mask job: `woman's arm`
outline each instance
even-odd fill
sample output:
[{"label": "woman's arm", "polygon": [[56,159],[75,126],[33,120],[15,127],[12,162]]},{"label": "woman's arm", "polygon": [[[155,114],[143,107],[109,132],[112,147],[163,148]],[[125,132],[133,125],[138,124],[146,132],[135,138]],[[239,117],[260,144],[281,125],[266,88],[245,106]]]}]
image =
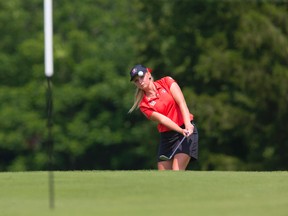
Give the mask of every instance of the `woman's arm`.
[{"label": "woman's arm", "polygon": [[150,118],[150,120],[155,121],[166,126],[168,128],[184,135],[185,136],[187,136],[186,130],[181,128],[182,127],[180,127],[174,122],[169,118],[167,117],[166,116],[154,111],[151,115]]},{"label": "woman's arm", "polygon": [[189,134],[192,134],[194,129],[194,127],[191,123],[190,118],[190,113],[188,108],[183,94],[182,91],[179,86],[175,81],[171,86],[170,89],[170,91],[177,104],[179,105],[180,111],[181,111],[185,126],[185,128]]}]

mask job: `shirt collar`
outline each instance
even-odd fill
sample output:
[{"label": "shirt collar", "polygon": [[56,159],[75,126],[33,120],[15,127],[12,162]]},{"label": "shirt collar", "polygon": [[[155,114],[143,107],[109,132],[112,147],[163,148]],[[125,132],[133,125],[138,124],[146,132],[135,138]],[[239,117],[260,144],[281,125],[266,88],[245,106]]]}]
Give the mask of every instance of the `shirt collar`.
[{"label": "shirt collar", "polygon": [[[161,89],[161,85],[157,82],[153,82],[153,83],[155,86],[158,92],[159,89]],[[144,93],[144,98],[145,102],[149,102],[155,100],[155,98],[148,99],[148,98]]]},{"label": "shirt collar", "polygon": [[161,86],[158,82],[154,82],[154,84],[157,90],[161,88]]}]

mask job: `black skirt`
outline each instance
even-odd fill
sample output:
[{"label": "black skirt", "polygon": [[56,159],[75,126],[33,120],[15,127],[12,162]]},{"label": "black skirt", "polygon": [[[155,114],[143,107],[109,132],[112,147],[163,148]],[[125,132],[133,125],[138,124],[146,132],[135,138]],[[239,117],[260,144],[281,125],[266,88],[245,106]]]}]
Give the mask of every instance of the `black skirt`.
[{"label": "black skirt", "polygon": [[[183,135],[175,131],[166,131],[168,132],[164,132],[160,133],[160,142],[158,152],[158,162],[163,160],[159,159],[160,155],[164,155],[168,157],[170,157],[170,156],[175,149],[179,143],[183,139]],[[193,160],[197,160],[198,158],[198,132],[196,127],[194,123],[191,123],[194,125],[194,129],[193,134],[186,138],[179,147],[178,149],[175,153],[175,155],[179,153],[184,153],[190,156],[192,161]],[[184,128],[184,124],[180,127]]]}]

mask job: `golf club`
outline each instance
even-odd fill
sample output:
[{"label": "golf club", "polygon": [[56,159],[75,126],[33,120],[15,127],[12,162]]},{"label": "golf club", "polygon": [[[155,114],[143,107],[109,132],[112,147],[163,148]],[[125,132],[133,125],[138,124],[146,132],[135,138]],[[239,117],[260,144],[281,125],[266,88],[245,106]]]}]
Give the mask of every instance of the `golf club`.
[{"label": "golf club", "polygon": [[164,161],[170,160],[174,155],[177,150],[182,143],[186,137],[184,136],[183,138],[176,147],[170,156],[168,157],[164,155],[160,155],[160,157],[159,158]]}]

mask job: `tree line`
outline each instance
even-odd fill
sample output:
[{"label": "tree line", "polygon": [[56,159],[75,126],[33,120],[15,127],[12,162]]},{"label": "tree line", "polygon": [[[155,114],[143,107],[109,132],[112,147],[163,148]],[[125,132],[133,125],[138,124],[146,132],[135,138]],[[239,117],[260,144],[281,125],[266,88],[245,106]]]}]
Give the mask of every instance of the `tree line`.
[{"label": "tree line", "polygon": [[[178,83],[182,89],[199,131],[199,161],[190,165],[191,169],[208,170],[283,170],[288,168],[288,136],[286,132],[288,125],[287,105],[288,99],[288,36],[288,4],[284,1],[193,1],[180,0],[174,1],[156,0],[95,0],[71,1],[53,1],[54,49],[53,112],[54,168],[59,170],[90,169],[155,169],[157,148],[159,137],[155,123],[149,121],[139,112],[127,113],[133,102],[134,86],[129,81],[129,70],[134,64],[141,63],[152,69],[155,80],[164,76],[172,76]],[[0,44],[0,171],[35,170],[47,169],[47,114],[46,105],[47,84],[44,74],[44,45],[43,0],[24,1],[18,0],[0,2],[0,21],[1,25]]]}]

